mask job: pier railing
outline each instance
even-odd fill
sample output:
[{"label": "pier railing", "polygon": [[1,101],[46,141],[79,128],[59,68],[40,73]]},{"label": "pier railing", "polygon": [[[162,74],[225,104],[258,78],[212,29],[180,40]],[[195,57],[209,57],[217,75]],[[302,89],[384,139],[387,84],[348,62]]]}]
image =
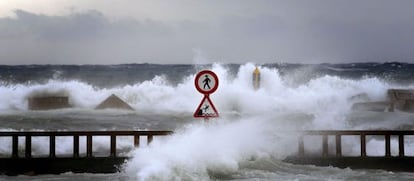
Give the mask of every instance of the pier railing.
[{"label": "pier railing", "polygon": [[[11,158],[32,158],[32,138],[39,137],[49,137],[49,151],[48,158],[56,158],[56,137],[72,137],[73,141],[73,152],[71,156],[74,158],[80,157],[80,137],[86,137],[86,153],[85,157],[94,157],[92,149],[93,147],[93,138],[99,136],[108,136],[110,139],[109,143],[110,157],[117,157],[117,137],[122,136],[133,136],[133,147],[139,147],[141,137],[146,137],[148,144],[152,142],[154,136],[164,136],[174,133],[171,131],[48,131],[44,132],[26,131],[21,132],[0,132],[0,138],[10,137],[12,145],[11,154]],[[316,130],[312,131],[302,131],[299,136],[298,143],[298,156],[303,157],[305,156],[305,137],[310,136],[321,136],[322,141],[321,150],[321,156],[324,157],[331,156],[342,157],[344,156],[342,152],[343,148],[342,141],[343,136],[358,136],[360,141],[360,157],[368,157],[367,152],[367,136],[383,136],[385,141],[385,157],[391,157],[391,137],[394,136],[398,137],[398,157],[406,157],[404,140],[406,136],[414,136],[414,131],[404,130],[324,130]],[[24,155],[19,155],[19,138],[25,138]],[[329,153],[329,146],[333,146],[332,143],[328,142],[328,137],[334,137],[334,142],[333,142],[335,150],[334,153]]]},{"label": "pier railing", "polygon": [[[389,130],[391,131],[383,130],[345,130],[347,131],[339,130],[317,130],[313,131],[305,131],[301,132],[298,142],[298,156],[303,157],[305,156],[305,151],[304,136],[322,136],[322,157],[333,156],[339,157],[343,157],[342,150],[342,136],[358,136],[360,141],[360,157],[367,157],[367,142],[366,140],[367,136],[384,136],[385,142],[385,157],[391,157],[391,136],[398,136],[398,147],[399,151],[398,153],[398,157],[406,157],[405,152],[404,137],[407,136],[414,135],[414,131],[396,130]],[[335,142],[335,153],[333,154],[329,153],[328,137],[332,135],[335,139],[334,144]]]},{"label": "pier railing", "polygon": [[[133,140],[127,139],[136,147],[140,146],[140,138],[145,139],[147,144],[151,143],[156,136],[164,136],[174,133],[171,131],[61,131],[47,131],[45,132],[23,131],[21,132],[0,132],[0,138],[3,143],[6,137],[11,144],[10,153],[4,153],[4,150],[1,151],[0,166],[0,174],[14,175],[21,174],[56,174],[68,172],[81,173],[113,173],[119,171],[119,165],[122,165],[129,158],[118,153],[117,138],[122,136],[133,137]],[[405,171],[414,172],[414,156],[407,156],[404,141],[409,136],[414,136],[414,131],[392,130],[377,130],[373,131],[369,130],[315,130],[313,131],[306,131],[294,132],[299,134],[298,141],[298,155],[294,155],[287,157],[284,161],[297,164],[309,164],[321,166],[333,166],[341,168],[364,169],[383,169],[393,171]],[[384,149],[386,153],[382,156],[371,156],[367,154],[367,143],[370,140],[368,136],[383,137],[385,144]],[[355,143],[349,144],[342,144],[344,136],[355,136],[359,138],[360,142],[360,155],[354,156],[348,156],[343,153],[343,149],[351,146],[355,146]],[[32,146],[35,142],[33,138],[44,137],[49,138],[49,152],[42,155],[32,155]],[[69,151],[67,155],[56,154],[56,145],[61,137],[68,137],[73,140],[73,152]],[[104,151],[109,150],[109,155],[105,156],[97,156],[103,149],[94,149],[94,138],[103,136],[110,139],[107,141]],[[308,137],[316,136],[322,142],[321,147],[317,147],[318,152],[313,152],[312,155],[307,155],[308,147]],[[391,153],[391,140],[395,140],[396,137],[398,140],[398,155]],[[82,148],[82,154],[80,154],[80,146],[86,146]],[[18,144],[23,138],[25,143]],[[314,142],[311,142],[313,150],[315,147]],[[7,158],[2,157],[6,154],[9,154]],[[98,145],[102,147],[102,142]],[[41,141],[41,144],[47,144]],[[39,148],[37,144],[34,147]]]},{"label": "pier railing", "polygon": [[[73,137],[73,158],[80,158],[79,149],[80,145],[79,138],[82,137],[86,137],[86,158],[94,157],[92,149],[93,147],[93,138],[97,136],[110,136],[110,157],[117,157],[117,136],[132,136],[134,139],[134,146],[139,148],[140,142],[140,137],[143,136],[147,138],[147,142],[148,144],[152,142],[154,136],[163,136],[167,135],[172,134],[172,131],[61,131],[63,132],[55,131],[36,132],[32,131],[25,131],[21,132],[0,132],[0,138],[11,137],[12,142],[11,157],[14,158],[32,158],[32,138],[37,137],[49,137],[49,151],[48,158],[56,158],[56,137]],[[24,155],[23,157],[19,156],[19,137],[25,137],[25,144]]]}]

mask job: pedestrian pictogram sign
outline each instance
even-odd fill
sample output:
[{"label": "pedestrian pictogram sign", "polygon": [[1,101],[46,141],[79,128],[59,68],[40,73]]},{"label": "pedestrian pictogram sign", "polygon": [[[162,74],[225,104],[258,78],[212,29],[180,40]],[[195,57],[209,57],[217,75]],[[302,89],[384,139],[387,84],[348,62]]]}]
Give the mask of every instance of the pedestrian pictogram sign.
[{"label": "pedestrian pictogram sign", "polygon": [[196,88],[200,93],[204,94],[204,97],[194,113],[194,117],[198,118],[202,117],[206,119],[210,117],[217,117],[219,116],[217,111],[214,105],[209,96],[209,95],[217,90],[219,83],[217,75],[213,72],[209,70],[203,70],[196,75],[195,80],[195,84]]},{"label": "pedestrian pictogram sign", "polygon": [[213,72],[209,70],[203,70],[196,75],[195,81],[195,85],[198,91],[203,94],[210,94],[216,91],[218,87],[218,83],[219,84],[217,75]]}]

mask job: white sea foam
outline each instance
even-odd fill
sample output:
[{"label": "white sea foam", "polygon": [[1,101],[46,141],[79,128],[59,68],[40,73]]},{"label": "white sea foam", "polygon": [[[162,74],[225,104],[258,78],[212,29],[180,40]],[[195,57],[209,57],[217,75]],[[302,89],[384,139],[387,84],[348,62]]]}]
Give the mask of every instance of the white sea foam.
[{"label": "white sea foam", "polygon": [[[384,100],[386,96],[386,90],[391,87],[386,83],[375,78],[367,78],[360,80],[353,80],[330,76],[324,76],[298,86],[292,86],[282,78],[276,69],[261,68],[262,84],[260,90],[254,91],[251,84],[251,74],[254,69],[254,64],[247,64],[240,67],[238,74],[234,79],[229,78],[228,71],[219,65],[213,66],[213,71],[217,73],[220,78],[220,86],[218,91],[211,96],[220,111],[225,112],[238,112],[243,116],[236,121],[212,120],[218,122],[211,124],[198,124],[187,127],[165,140],[160,141],[147,148],[139,149],[134,152],[134,158],[126,164],[125,170],[133,178],[140,180],[209,180],[212,172],[223,172],[230,174],[238,170],[240,163],[252,158],[263,157],[269,157],[282,159],[286,154],[293,153],[297,146],[294,142],[292,137],[286,136],[282,130],[295,129],[291,124],[281,120],[289,116],[294,121],[302,122],[304,117],[311,122],[301,126],[297,125],[296,129],[353,129],[352,125],[347,121],[346,117],[350,110],[352,103],[359,101],[351,98],[355,95],[366,93],[370,100]],[[344,147],[344,154],[359,154],[359,140],[352,138],[343,140]],[[380,150],[384,146],[382,142],[372,138],[366,142],[372,150]],[[319,144],[312,142],[306,143],[320,152],[321,144],[319,138]],[[380,155],[383,153],[376,151],[372,151],[368,154]],[[301,114],[310,116],[297,116]],[[396,147],[392,147],[394,153]]]},{"label": "white sea foam", "polygon": [[[151,179],[160,180],[179,180],[183,179],[208,180],[210,172],[222,172],[231,173],[238,170],[241,162],[254,158],[271,157],[281,158],[294,149],[296,145],[286,144],[290,140],[280,133],[286,130],[305,129],[366,129],[368,125],[356,126],[349,122],[347,118],[353,103],[360,101],[352,96],[365,93],[371,101],[385,100],[387,89],[392,88],[389,84],[376,78],[365,78],[357,80],[353,80],[335,76],[321,76],[304,83],[292,84],[292,79],[281,76],[278,70],[274,68],[259,67],[261,71],[261,87],[256,92],[252,86],[252,72],[256,66],[251,63],[240,66],[236,76],[230,74],[226,67],[214,63],[212,69],[219,77],[219,89],[210,96],[222,117],[209,124],[193,124],[180,129],[173,135],[161,140],[157,140],[149,147],[137,149],[133,154],[133,159],[125,165],[125,170],[131,177],[143,180]],[[69,96],[70,104],[81,110],[91,110],[108,96],[114,93],[131,105],[138,113],[169,115],[192,115],[203,96],[194,89],[194,75],[188,75],[182,82],[176,85],[169,84],[163,76],[157,76],[150,80],[126,86],[111,88],[98,88],[80,81],[71,81],[51,80],[44,84],[20,85],[0,85],[0,109],[4,114],[12,110],[27,111],[27,97],[39,94],[63,94]],[[350,148],[344,148],[345,154],[358,152],[358,140],[350,138],[342,142]],[[71,144],[70,140],[61,140],[56,152],[69,153]],[[384,144],[372,138],[367,143],[372,148],[381,149]],[[103,147],[108,144],[106,138],[98,139],[96,149]],[[373,151],[368,154],[378,155],[383,153]],[[398,88],[413,88],[413,86],[401,86]],[[39,148],[38,153],[48,152]],[[39,140],[40,145],[48,140]],[[295,74],[306,74],[306,70]],[[302,77],[307,75],[296,75]]]},{"label": "white sea foam", "polygon": [[[226,174],[234,172],[238,170],[240,162],[255,159],[265,158],[273,156],[282,157],[293,150],[287,143],[285,139],[281,139],[282,136],[273,131],[266,121],[260,121],[253,119],[246,119],[235,121],[227,121],[218,119],[208,123],[192,124],[181,130],[179,130],[172,136],[153,142],[149,147],[135,150],[133,159],[128,162],[125,169],[128,175],[139,180],[209,180],[209,173],[219,173]],[[281,152],[275,152],[275,150],[284,150]],[[285,149],[276,149],[282,147]]]},{"label": "white sea foam", "polygon": [[[219,64],[214,64],[212,70],[218,74],[220,84],[217,92],[212,94],[211,98],[221,113],[236,112],[246,114],[269,114],[288,111],[294,111],[312,114],[321,119],[340,119],[340,113],[348,112],[353,102],[349,98],[358,94],[365,93],[375,100],[385,99],[386,91],[391,86],[375,78],[367,78],[360,80],[353,80],[330,76],[323,76],[297,86],[292,86],[287,79],[282,77],[277,69],[261,67],[261,88],[254,92],[251,81],[254,64],[249,63],[241,66],[236,76],[229,75],[229,71]],[[196,105],[201,101],[202,97],[194,88],[194,75],[189,75],[178,85],[170,85],[163,76],[157,76],[150,80],[130,85],[111,88],[99,88],[83,82],[74,80],[67,81],[57,80],[50,80],[44,84],[27,84],[0,85],[0,110],[4,112],[15,110],[27,110],[27,98],[36,95],[64,95],[69,97],[69,102],[74,108],[92,109],[111,94],[115,94],[124,100],[139,111],[163,114],[172,112],[189,113],[193,112]]]}]

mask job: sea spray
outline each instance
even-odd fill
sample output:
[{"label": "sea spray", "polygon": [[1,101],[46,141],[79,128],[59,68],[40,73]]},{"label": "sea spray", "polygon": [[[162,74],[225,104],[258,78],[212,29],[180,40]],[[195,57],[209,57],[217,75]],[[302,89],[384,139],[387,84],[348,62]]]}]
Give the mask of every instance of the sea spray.
[{"label": "sea spray", "polygon": [[[260,66],[262,77],[261,89],[255,91],[252,86],[251,79],[255,64],[249,63],[240,66],[235,76],[225,66],[218,64],[213,64],[211,68],[219,77],[220,85],[217,91],[210,96],[220,113],[259,114],[271,114],[283,112],[300,112],[306,114],[312,114],[322,118],[328,112],[336,112],[341,113],[323,119],[334,117],[339,120],[341,116],[347,113],[354,102],[358,103],[359,99],[349,99],[357,94],[367,94],[372,102],[385,99],[387,89],[391,86],[377,78],[368,78],[356,80],[327,75],[316,78],[302,84],[293,86],[282,76],[277,68],[271,68]],[[14,84],[0,85],[0,93],[5,96],[0,97],[0,110],[6,112],[13,110],[27,110],[27,98],[33,96],[62,94],[69,97],[69,102],[73,108],[92,109],[109,96],[114,93],[133,107],[138,112],[160,114],[187,114],[191,115],[202,97],[194,88],[194,74],[183,77],[181,82],[175,85],[168,82],[168,77],[162,75],[156,76],[149,80],[107,88],[101,88],[79,80],[56,80],[52,79],[43,84],[38,83],[30,84]]]},{"label": "sea spray", "polygon": [[291,151],[287,145],[277,133],[273,126],[267,126],[268,123],[259,120],[251,119],[245,119],[234,121],[219,120],[210,120],[206,123],[196,123],[188,125],[171,136],[152,143],[149,147],[136,149],[133,154],[133,158],[125,164],[125,170],[128,175],[139,180],[199,180],[201,175],[202,180],[208,180],[211,174],[230,175],[238,170],[240,162],[267,157],[275,156],[277,151],[279,156],[285,155]]},{"label": "sea spray", "polygon": [[[254,90],[251,83],[252,73],[256,65],[252,63],[245,64],[168,65],[139,64],[123,65],[90,65],[68,66],[51,65],[37,66],[0,66],[0,122],[4,131],[51,131],[124,130],[174,130],[176,134],[163,138],[155,137],[153,144],[148,147],[142,147],[126,155],[134,157],[125,166],[125,172],[132,178],[168,180],[168,179],[209,180],[243,179],[250,180],[260,179],[277,180],[320,180],[327,179],[338,180],[385,179],[390,180],[413,179],[412,174],[402,173],[396,174],[379,171],[357,171],[302,165],[290,165],[281,161],[287,153],[295,154],[297,150],[297,140],[295,135],[288,136],[282,132],[315,129],[363,130],[368,129],[399,129],[412,130],[413,113],[360,111],[351,110],[352,103],[372,101],[383,101],[387,99],[387,88],[414,89],[413,64],[401,64],[402,68],[392,67],[392,64],[331,64],[311,65],[289,64],[269,64],[257,65],[261,71],[261,89]],[[203,69],[209,69],[219,74],[220,84],[219,89],[210,96],[222,118],[204,124],[202,120],[193,120],[192,115],[203,96],[194,89],[194,74]],[[68,96],[73,107],[68,109],[41,111],[31,111],[27,109],[27,100],[28,96],[61,93]],[[97,105],[111,94],[115,94],[135,108],[135,111],[106,110],[93,110]],[[360,152],[360,137],[342,136],[343,154],[358,156]],[[384,138],[368,137],[367,141],[367,155],[384,155]],[[56,155],[72,155],[73,139],[64,137],[56,137]],[[40,137],[32,139],[33,156],[47,155],[49,140]],[[93,152],[104,152],[109,155],[109,137],[94,137]],[[316,137],[316,141],[306,140],[306,151],[321,153],[321,139]],[[117,138],[117,147],[126,151],[133,148],[133,138]],[[414,136],[405,136],[405,155],[414,156]],[[0,150],[11,154],[11,138],[0,138]],[[398,155],[397,137],[391,137],[391,155]],[[80,178],[86,179],[90,176],[97,176],[99,180],[112,180],[119,179],[106,175],[91,174]],[[19,154],[24,154],[25,140],[23,136],[19,140]],[[80,137],[80,153],[85,154],[86,138]],[[53,177],[74,179],[76,174],[67,174]],[[242,130],[247,127],[253,132],[233,131]],[[331,136],[328,140],[330,145],[335,140]],[[329,147],[329,152],[333,154],[335,148]],[[217,152],[218,146],[224,152]]]},{"label": "sea spray", "polygon": [[[364,77],[360,79],[351,79],[338,76],[326,75],[321,75],[310,80],[293,85],[290,78],[281,74],[279,69],[259,65],[262,76],[261,88],[255,91],[252,86],[251,81],[252,71],[256,68],[252,62],[239,66],[237,71],[234,75],[226,65],[214,64],[210,67],[219,77],[220,85],[217,91],[210,96],[220,115],[235,114],[242,116],[251,115],[259,115],[277,118],[282,114],[301,115],[313,123],[309,125],[308,129],[330,129],[334,128],[339,129],[352,127],[347,118],[353,103],[367,101],[366,99],[359,99],[357,95],[364,95],[370,101],[379,101],[386,100],[386,90],[393,87],[390,84],[377,77]],[[137,114],[149,114],[175,116],[192,115],[203,96],[194,89],[194,74],[185,75],[178,84],[171,84],[168,80],[172,78],[160,74],[148,80],[106,88],[99,87],[79,80],[50,80],[45,83],[21,84],[1,84],[0,89],[0,112],[8,114],[12,111],[27,111],[27,98],[31,96],[53,94],[63,94],[68,96],[72,109],[84,111],[93,110],[97,105],[111,94],[115,94],[133,107]],[[297,72],[294,74],[313,74],[308,72]],[[397,88],[410,88],[410,86],[401,86]]]},{"label": "sea spray", "polygon": [[[78,130],[90,129],[94,130],[109,129],[155,128],[165,127],[170,128],[180,127],[188,122],[192,122],[191,116],[204,95],[199,94],[194,87],[194,79],[195,73],[180,74],[181,77],[173,77],[171,73],[156,75],[146,80],[140,81],[123,82],[118,85],[109,87],[100,87],[86,81],[87,77],[82,77],[78,80],[66,79],[67,74],[63,69],[57,80],[51,79],[45,82],[23,83],[14,83],[0,84],[0,114],[5,122],[9,125],[15,125],[17,130],[23,128],[29,130],[33,127],[39,128],[38,123],[47,125],[43,130],[55,129]],[[356,79],[343,76],[323,74],[315,77],[311,71],[295,72],[297,77],[311,77],[307,81],[291,79],[285,70],[275,67],[257,65],[261,69],[262,81],[260,89],[254,90],[251,83],[252,71],[256,68],[253,63],[238,65],[236,71],[232,71],[229,65],[216,64],[201,66],[197,68],[192,67],[188,69],[208,68],[215,72],[220,80],[220,85],[217,91],[210,96],[215,106],[224,120],[237,118],[241,120],[252,119],[283,125],[290,130],[327,129],[359,129],[398,128],[409,125],[412,116],[403,113],[390,116],[379,116],[369,119],[370,113],[361,113],[369,116],[350,117],[352,104],[363,101],[379,101],[386,100],[386,90],[396,87],[379,77],[366,76]],[[27,110],[27,98],[31,96],[57,93],[69,96],[69,102],[74,107],[64,110],[56,110],[36,112]],[[94,108],[111,94],[115,94],[132,106],[135,112],[126,112],[110,110],[95,111]],[[70,143],[62,145],[61,152],[67,152],[67,148]],[[398,85],[397,88],[413,88],[413,85]],[[170,78],[182,80],[175,84],[170,82]],[[23,126],[17,124],[32,122],[36,125],[27,124]],[[364,100],[355,95],[366,95]],[[145,75],[145,71],[134,75]],[[352,140],[350,144],[356,141]]]},{"label": "sea spray", "polygon": [[[219,65],[213,66],[213,70],[219,75],[221,83],[219,90],[211,97],[217,104],[220,110],[224,112],[238,112],[241,116],[240,120],[232,121],[216,120],[219,122],[212,124],[195,124],[187,127],[165,140],[155,143],[147,148],[135,150],[133,159],[126,164],[125,170],[132,177],[141,180],[172,180],[210,178],[212,173],[223,172],[230,175],[239,169],[239,164],[249,159],[262,156],[269,157],[276,153],[281,156],[285,153],[293,153],[295,145],[284,146],[282,139],[275,139],[275,134],[279,130],[265,131],[279,124],[278,128],[288,127],[292,131],[304,129],[350,129],[346,117],[354,100],[350,97],[363,93],[373,93],[369,99],[385,99],[385,91],[388,85],[375,78],[369,78],[362,80],[345,79],[334,76],[323,76],[312,80],[302,85],[293,87],[286,84],[277,70],[262,67],[263,77],[263,86],[257,91],[253,90],[249,81],[254,64],[247,64],[241,66],[237,75],[234,79],[229,78],[228,72]],[[289,123],[283,122],[280,117],[287,114],[295,116],[299,114],[312,115],[307,117],[310,122],[304,127],[289,126]],[[344,141],[344,144],[349,144],[351,148],[350,153],[356,152],[353,145],[357,141],[353,140],[349,142]],[[379,147],[374,140],[367,144],[373,144],[373,147]],[[314,143],[316,153],[321,147]],[[255,119],[248,119],[249,115],[255,117]]]}]

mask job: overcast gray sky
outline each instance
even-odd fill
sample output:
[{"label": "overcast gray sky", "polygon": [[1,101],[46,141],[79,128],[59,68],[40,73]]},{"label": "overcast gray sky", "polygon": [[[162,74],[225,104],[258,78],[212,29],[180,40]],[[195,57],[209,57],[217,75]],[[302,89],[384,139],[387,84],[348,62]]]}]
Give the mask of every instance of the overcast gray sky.
[{"label": "overcast gray sky", "polygon": [[72,0],[0,0],[0,64],[109,64],[132,63],[209,63],[213,62],[236,63],[250,62],[263,63],[279,62],[310,63],[376,62],[395,61],[414,63],[414,1],[408,0],[238,0]]}]

